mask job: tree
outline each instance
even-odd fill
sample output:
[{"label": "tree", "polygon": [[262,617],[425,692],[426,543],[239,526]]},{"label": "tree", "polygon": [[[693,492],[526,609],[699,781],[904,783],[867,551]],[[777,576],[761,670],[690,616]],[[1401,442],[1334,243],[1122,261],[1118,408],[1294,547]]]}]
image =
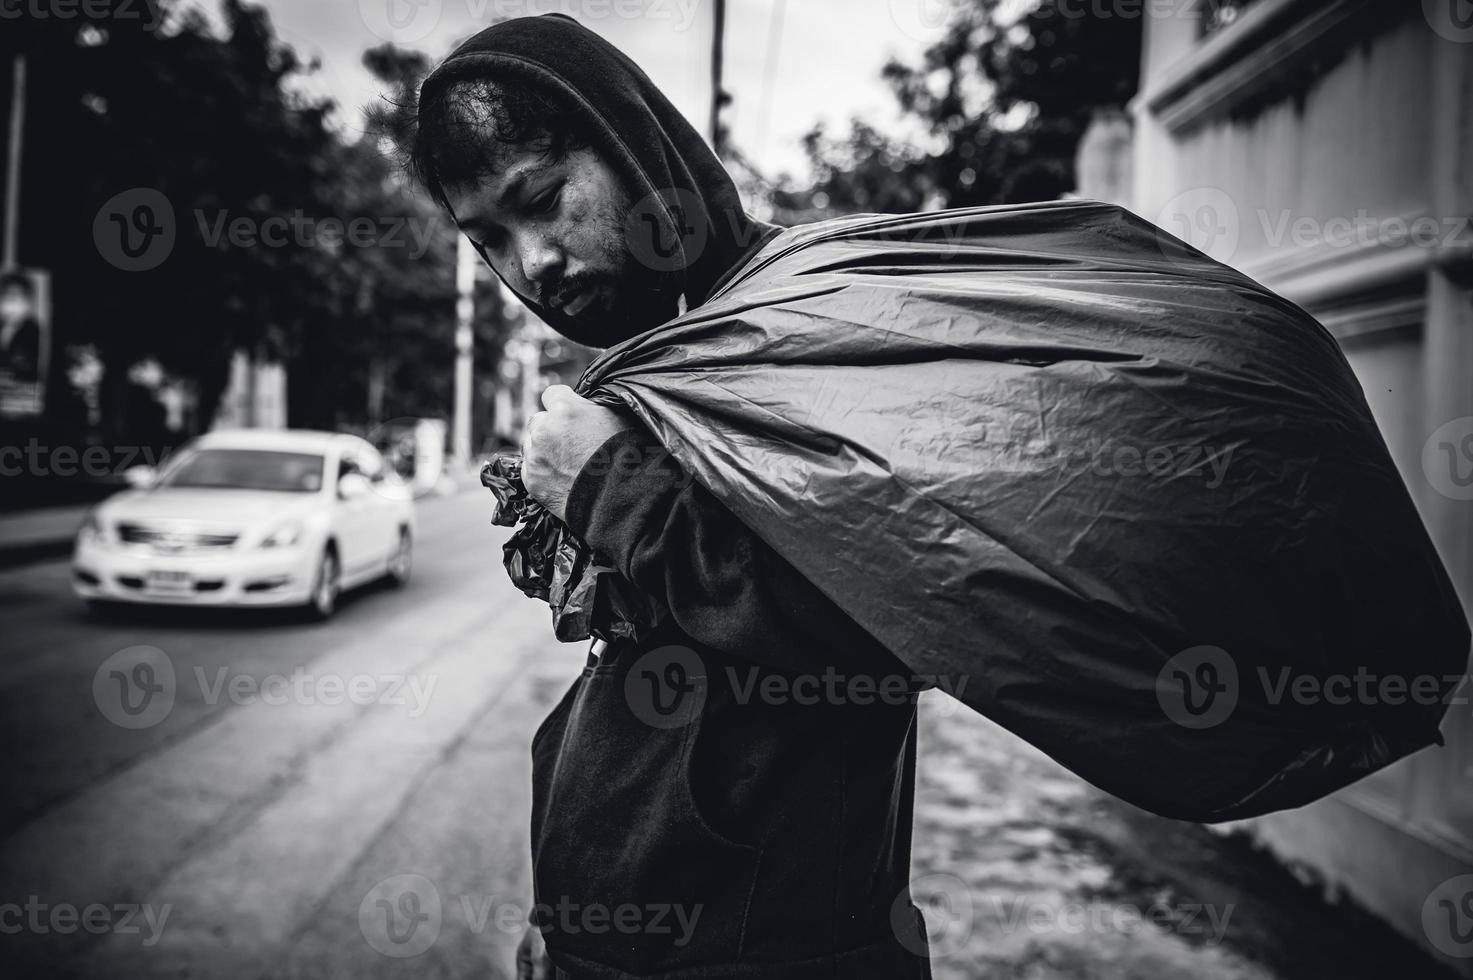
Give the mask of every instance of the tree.
[{"label": "tree", "polygon": [[1097,16],[1082,5],[1043,2],[1012,18],[1007,12],[1017,6],[998,0],[969,0],[958,5],[947,32],[914,66],[892,60],[883,71],[905,116],[919,123],[931,145],[919,148],[885,136],[863,121],[853,120],[848,134],[835,140],[817,126],[804,142],[816,178],[807,189],[780,192],[777,204],[790,217],[812,217],[821,212],[894,211],[1053,199],[1074,188],[1073,154],[1095,108],[1124,105],[1135,93],[1140,59],[1141,17]]}]

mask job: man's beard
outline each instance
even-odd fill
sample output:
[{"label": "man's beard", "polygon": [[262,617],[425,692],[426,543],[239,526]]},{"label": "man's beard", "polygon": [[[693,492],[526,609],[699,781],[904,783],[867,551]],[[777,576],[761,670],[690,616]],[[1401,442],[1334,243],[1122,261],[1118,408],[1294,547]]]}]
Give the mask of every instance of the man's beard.
[{"label": "man's beard", "polygon": [[642,265],[626,248],[621,250],[618,273],[594,277],[587,280],[560,284],[561,289],[571,288],[572,292],[603,287],[609,299],[607,309],[592,306],[578,315],[573,322],[599,335],[623,339],[656,328],[678,315],[682,276],[675,272],[659,272]]}]

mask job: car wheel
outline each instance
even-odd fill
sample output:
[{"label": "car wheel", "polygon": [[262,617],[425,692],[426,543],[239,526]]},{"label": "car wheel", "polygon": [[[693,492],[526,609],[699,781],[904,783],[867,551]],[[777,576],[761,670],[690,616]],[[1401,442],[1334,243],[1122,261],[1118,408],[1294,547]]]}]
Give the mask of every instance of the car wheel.
[{"label": "car wheel", "polygon": [[314,620],[327,620],[334,614],[338,597],[341,589],[341,570],[335,550],[330,547],[325,549],[319,563],[307,609]]},{"label": "car wheel", "polygon": [[412,565],[412,539],[410,533],[406,528],[399,531],[398,543],[395,551],[389,560],[387,570],[387,579],[393,587],[401,587],[406,584],[410,576]]}]

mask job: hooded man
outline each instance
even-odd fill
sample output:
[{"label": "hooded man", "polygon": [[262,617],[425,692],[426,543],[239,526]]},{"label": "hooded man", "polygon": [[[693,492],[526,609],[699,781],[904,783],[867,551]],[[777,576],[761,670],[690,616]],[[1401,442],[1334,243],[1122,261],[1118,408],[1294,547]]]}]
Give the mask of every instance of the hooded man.
[{"label": "hooded man", "polygon": [[[526,489],[622,575],[670,613],[654,634],[590,651],[588,664],[532,738],[534,911],[518,962],[522,976],[891,980],[929,977],[924,927],[908,888],[916,734],[915,688],[901,663],[686,474],[640,423],[557,386],[544,395],[545,410],[528,421],[522,451]],[[653,330],[683,311],[694,310],[782,229],[744,214],[735,186],[712,151],[636,65],[604,40],[565,16],[552,14],[497,23],[460,46],[423,83],[411,156],[415,173],[506,285],[561,335],[600,349]]]}]

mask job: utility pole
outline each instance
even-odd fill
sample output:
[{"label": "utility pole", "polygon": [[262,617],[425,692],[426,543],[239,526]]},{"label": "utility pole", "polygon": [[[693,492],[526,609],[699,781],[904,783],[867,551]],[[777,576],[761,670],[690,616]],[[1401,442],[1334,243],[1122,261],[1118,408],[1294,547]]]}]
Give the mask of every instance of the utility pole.
[{"label": "utility pole", "polygon": [[451,439],[451,457],[454,462],[463,467],[469,465],[471,458],[471,422],[472,400],[474,292],[476,271],[480,260],[467,236],[460,234],[457,238],[457,292],[455,348],[454,393]]},{"label": "utility pole", "polygon": [[17,53],[14,60],[5,190],[5,223],[3,235],[3,249],[0,253],[0,269],[14,269],[17,264],[17,242],[19,219],[19,193],[24,109],[25,105],[26,65],[24,54]]},{"label": "utility pole", "polygon": [[713,31],[711,69],[711,88],[710,135],[713,148],[719,159],[723,157],[725,149],[725,141],[722,127],[721,114],[726,98],[723,88],[724,32],[725,18],[725,0],[713,0]]}]

